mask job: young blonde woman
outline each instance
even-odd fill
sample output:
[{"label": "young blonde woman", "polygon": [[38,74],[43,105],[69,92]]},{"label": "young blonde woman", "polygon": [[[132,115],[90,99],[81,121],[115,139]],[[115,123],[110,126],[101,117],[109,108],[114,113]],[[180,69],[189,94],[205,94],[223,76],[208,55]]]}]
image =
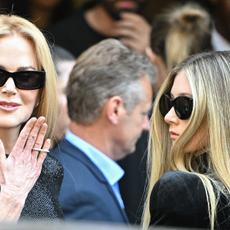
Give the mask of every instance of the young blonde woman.
[{"label": "young blonde woman", "polygon": [[51,145],[49,139],[52,135],[56,116],[56,88],[55,73],[48,45],[43,35],[33,24],[26,20],[16,16],[0,15],[0,119],[0,185],[1,189],[0,196],[0,221],[37,220],[50,220],[59,221],[64,218],[58,202],[58,197],[63,175],[63,169],[59,162],[46,153]]},{"label": "young blonde woman", "polygon": [[193,55],[186,59],[172,70],[157,95],[152,116],[152,121],[150,131],[148,163],[149,169],[149,184],[143,219],[143,226],[163,225],[177,227],[221,229],[230,229],[230,223],[230,106],[230,52],[210,52]]}]

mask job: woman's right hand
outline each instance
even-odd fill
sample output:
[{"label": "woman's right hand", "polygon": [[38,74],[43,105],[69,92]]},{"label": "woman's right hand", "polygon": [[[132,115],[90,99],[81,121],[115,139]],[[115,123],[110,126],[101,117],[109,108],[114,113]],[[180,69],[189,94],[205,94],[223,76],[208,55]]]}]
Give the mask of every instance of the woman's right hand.
[{"label": "woman's right hand", "polygon": [[[10,154],[7,159],[5,154],[5,150],[2,142],[0,140],[0,183],[1,187],[0,200],[0,220],[4,221],[17,221],[20,216],[22,210],[27,196],[37,180],[41,172],[43,162],[47,154],[46,152],[39,152],[32,149],[35,148],[42,148],[43,143],[47,128],[47,124],[44,123],[46,118],[40,117],[39,119],[31,118],[26,124],[20,133],[17,141]],[[48,138],[43,145],[43,149],[48,150],[50,147],[50,141]]]}]

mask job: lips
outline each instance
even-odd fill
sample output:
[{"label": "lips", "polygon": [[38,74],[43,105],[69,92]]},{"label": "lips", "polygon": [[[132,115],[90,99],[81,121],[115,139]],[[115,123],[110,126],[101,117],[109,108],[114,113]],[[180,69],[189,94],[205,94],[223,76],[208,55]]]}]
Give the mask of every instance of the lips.
[{"label": "lips", "polygon": [[0,101],[0,109],[6,111],[12,111],[16,109],[20,106],[20,104],[13,102]]},{"label": "lips", "polygon": [[172,131],[169,131],[171,135],[170,136],[171,139],[177,139],[179,136],[180,135]]}]

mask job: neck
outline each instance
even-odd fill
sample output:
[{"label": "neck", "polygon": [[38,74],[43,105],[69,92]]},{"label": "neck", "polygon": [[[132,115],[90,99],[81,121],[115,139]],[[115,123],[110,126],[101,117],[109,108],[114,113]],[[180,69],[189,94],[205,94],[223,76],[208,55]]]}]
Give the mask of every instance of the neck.
[{"label": "neck", "polygon": [[96,6],[86,11],[84,16],[88,24],[95,30],[100,33],[109,37],[111,37],[114,26],[115,21],[107,12],[104,8],[104,7],[100,5],[96,5]]},{"label": "neck", "polygon": [[18,138],[20,127],[19,128],[17,127],[18,128],[5,129],[1,128],[0,131],[0,138],[2,141],[4,145],[5,153],[6,154],[10,154],[10,153],[16,142]]},{"label": "neck", "polygon": [[76,122],[72,121],[71,122],[70,127],[69,129],[72,133],[85,141],[96,148],[103,153],[113,160],[115,160],[114,153],[110,150],[114,149],[112,147],[112,141],[110,141],[110,136],[107,129],[105,125],[98,124],[101,122],[95,122],[94,124],[90,125],[85,125],[77,124]]}]

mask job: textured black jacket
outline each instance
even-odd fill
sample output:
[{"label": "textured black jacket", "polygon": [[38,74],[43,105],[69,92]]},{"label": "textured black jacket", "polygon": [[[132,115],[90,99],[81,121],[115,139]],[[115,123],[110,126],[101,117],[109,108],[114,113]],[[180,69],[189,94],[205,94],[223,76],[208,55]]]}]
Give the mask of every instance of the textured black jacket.
[{"label": "textured black jacket", "polygon": [[[210,228],[210,221],[208,215],[208,210],[207,201],[203,184],[199,177],[193,174],[183,172],[179,171],[172,171],[167,173],[158,180],[153,189],[151,194],[150,203],[150,211],[151,217],[150,226],[157,225],[192,228],[203,228],[207,229]],[[217,210],[217,217],[216,222],[215,229],[230,229],[230,206],[225,198],[221,197]]]}]

